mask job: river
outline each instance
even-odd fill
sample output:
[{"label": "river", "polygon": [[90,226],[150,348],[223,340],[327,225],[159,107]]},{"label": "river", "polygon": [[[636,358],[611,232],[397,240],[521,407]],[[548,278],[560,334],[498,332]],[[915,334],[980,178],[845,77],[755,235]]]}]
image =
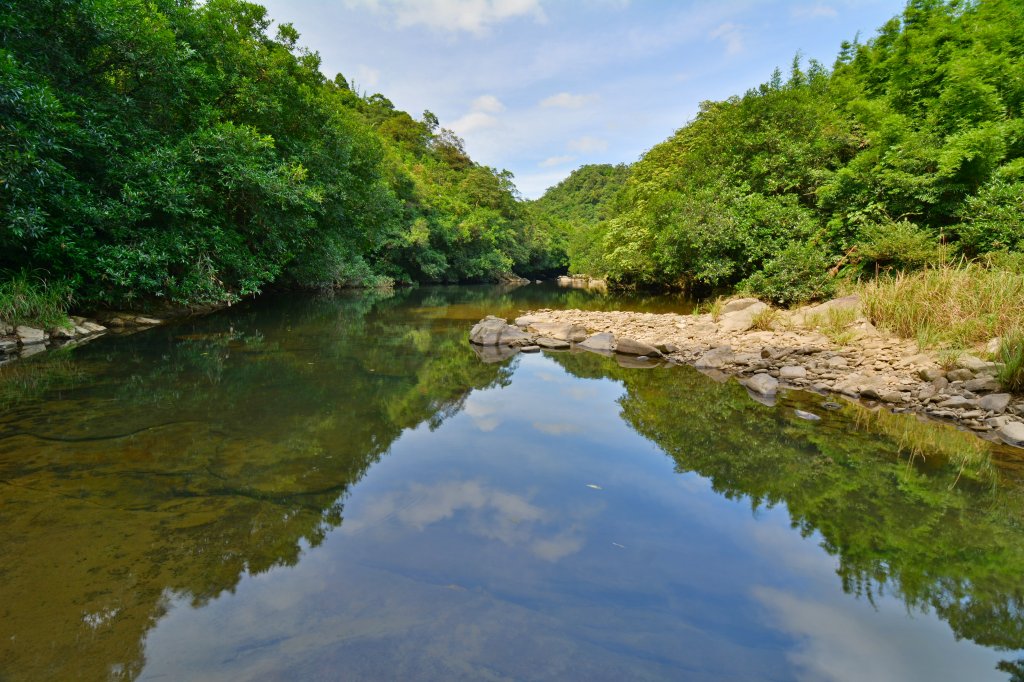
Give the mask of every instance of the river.
[{"label": "river", "polygon": [[822,396],[793,393],[766,407],[734,382],[721,383],[688,367],[625,368],[615,359],[584,353],[521,354],[500,362],[483,362],[465,340],[470,326],[486,314],[508,315],[543,306],[686,312],[682,299],[607,296],[544,285],[516,287],[431,287],[385,292],[269,296],[210,315],[0,366],[0,680],[899,680],[1023,680],[1024,676],[1024,475],[1012,452],[955,430],[849,404],[829,411]]}]

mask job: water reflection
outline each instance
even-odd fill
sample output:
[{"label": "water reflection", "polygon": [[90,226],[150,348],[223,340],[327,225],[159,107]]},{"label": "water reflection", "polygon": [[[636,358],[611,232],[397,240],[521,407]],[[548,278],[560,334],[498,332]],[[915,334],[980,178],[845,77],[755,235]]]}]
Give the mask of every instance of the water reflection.
[{"label": "water reflection", "polygon": [[[496,293],[484,288],[453,288],[319,298],[269,300],[190,323],[13,364],[26,390],[4,389],[0,431],[0,613],[0,679],[296,679],[300,678],[539,679],[845,679],[869,669],[883,679],[1007,679],[994,665],[1024,646],[1019,608],[1024,549],[1016,470],[951,459],[932,448],[911,464],[895,455],[905,425],[845,410],[826,414],[810,399],[789,397],[773,409],[755,403],[735,384],[720,385],[686,368],[629,369],[590,354],[536,355],[483,364],[465,342],[468,321],[543,305],[622,306],[622,301],[530,286]],[[794,417],[794,407],[820,411],[824,420],[812,423]]]}]

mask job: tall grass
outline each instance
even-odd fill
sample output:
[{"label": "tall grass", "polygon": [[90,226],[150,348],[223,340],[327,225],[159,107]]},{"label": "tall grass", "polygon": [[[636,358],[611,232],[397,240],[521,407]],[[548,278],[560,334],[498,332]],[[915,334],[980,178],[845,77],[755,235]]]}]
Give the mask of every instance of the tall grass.
[{"label": "tall grass", "polygon": [[1003,365],[999,371],[998,378],[1001,385],[1005,388],[1016,393],[1024,393],[1024,330],[1017,328],[1004,334],[1001,338],[1000,347],[998,353],[998,359]]},{"label": "tall grass", "polygon": [[48,283],[37,277],[22,272],[0,280],[0,320],[15,325],[27,325],[46,328],[71,326],[67,312],[72,300],[70,287],[63,284]]},{"label": "tall grass", "polygon": [[831,307],[823,314],[816,314],[807,316],[804,321],[805,326],[817,329],[834,343],[841,346],[849,344],[856,335],[849,327],[857,318],[857,310],[849,308],[839,308]]},{"label": "tall grass", "polygon": [[932,268],[913,273],[881,278],[863,285],[861,292],[864,311],[875,324],[906,338],[916,338],[923,347],[947,347],[966,348],[1024,327],[1024,276],[1010,270],[970,263]]}]

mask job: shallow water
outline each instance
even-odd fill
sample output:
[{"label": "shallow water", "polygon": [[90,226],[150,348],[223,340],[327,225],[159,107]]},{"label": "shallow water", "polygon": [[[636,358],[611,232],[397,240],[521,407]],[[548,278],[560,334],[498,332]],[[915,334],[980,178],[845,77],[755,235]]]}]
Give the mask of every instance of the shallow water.
[{"label": "shallow water", "polygon": [[[623,368],[613,358],[571,353],[521,355],[500,363],[483,363],[464,340],[470,324],[489,312],[508,315],[541,305],[686,311],[684,300],[625,299],[532,285],[515,289],[456,287],[320,297],[270,297],[196,320],[11,363],[0,375],[0,680],[588,679],[947,680],[1023,680],[1024,501],[1018,460],[959,432],[848,405],[830,413],[820,397],[793,393],[771,407],[754,402],[735,382],[720,384],[688,367]],[[797,408],[821,415],[820,422],[797,418]]]}]

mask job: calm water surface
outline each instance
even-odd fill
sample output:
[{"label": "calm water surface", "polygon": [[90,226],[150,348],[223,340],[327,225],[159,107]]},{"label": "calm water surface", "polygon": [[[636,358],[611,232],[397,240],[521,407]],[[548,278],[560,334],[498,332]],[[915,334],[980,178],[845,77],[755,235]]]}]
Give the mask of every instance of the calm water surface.
[{"label": "calm water surface", "polygon": [[[567,306],[686,311],[683,302],[667,299],[625,300],[534,285],[511,290],[483,287],[423,288],[399,293],[267,298],[196,320],[0,366],[0,680],[508,680],[1024,680],[1024,503],[1019,460],[956,431],[849,405],[830,413],[817,396],[791,394],[772,407],[756,403],[734,382],[722,384],[686,367],[626,368],[613,358],[573,353],[522,355],[500,362],[483,363],[464,340],[471,323],[488,313],[512,315],[528,307]],[[818,413],[821,421],[800,419],[795,409]]]}]

